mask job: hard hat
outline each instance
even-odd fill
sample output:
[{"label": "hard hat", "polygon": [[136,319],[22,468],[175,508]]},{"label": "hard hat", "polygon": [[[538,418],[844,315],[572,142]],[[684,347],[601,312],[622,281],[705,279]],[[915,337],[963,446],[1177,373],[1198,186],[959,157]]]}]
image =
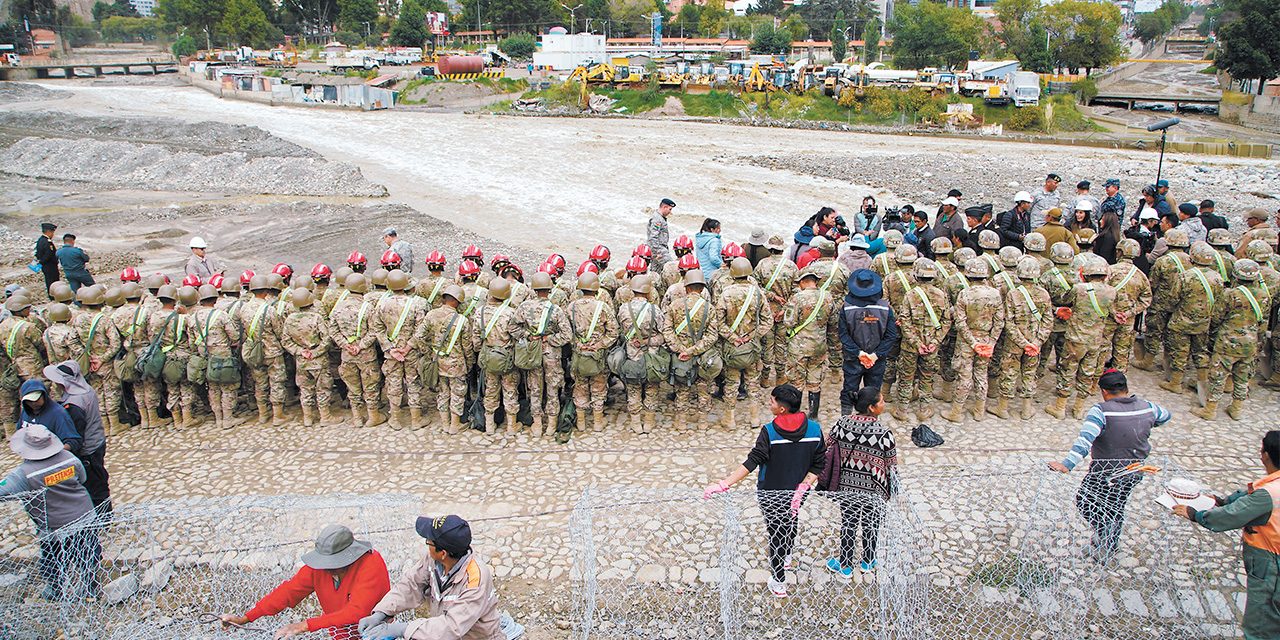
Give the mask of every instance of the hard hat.
[{"label": "hard hat", "polygon": [[285,278],[280,274],[276,273],[266,274],[270,288],[274,288],[278,291],[282,291],[286,287]]},{"label": "hard hat", "polygon": [[642,256],[634,256],[629,259],[626,265],[626,272],[633,274],[640,274],[648,271],[648,264]]},{"label": "hard hat", "polygon": [[1024,256],[1017,262],[1016,273],[1017,277],[1023,280],[1033,281],[1039,278],[1042,270],[1040,261],[1033,256]]},{"label": "hard hat", "polygon": [[647,297],[652,291],[651,276],[647,274],[639,274],[632,278],[630,282],[630,289],[636,294]]},{"label": "hard hat", "polygon": [[599,290],[598,275],[594,272],[588,271],[578,276],[577,286],[580,291],[590,291],[594,292]]},{"label": "hard hat", "polygon": [[509,299],[511,294],[511,282],[502,277],[496,277],[489,283],[488,290],[488,294],[492,299],[505,301]]},{"label": "hard hat", "polygon": [[1026,191],[1020,191],[1015,194],[1014,199],[1015,202],[1025,202],[1029,203],[1033,201],[1030,194]]},{"label": "hard hat", "polygon": [[683,282],[686,287],[693,285],[705,286],[705,277],[700,269],[694,269],[689,271],[685,274]]},{"label": "hard hat", "polygon": [[317,263],[311,270],[310,274],[313,279],[327,279],[332,277],[332,272],[328,266],[323,263]]},{"label": "hard hat", "polygon": [[890,229],[881,236],[886,248],[891,250],[902,244],[904,240],[903,235],[898,229]]},{"label": "hard hat", "polygon": [[523,272],[521,268],[513,263],[509,263],[504,265],[500,272],[503,277],[509,280],[523,282]]},{"label": "hard hat", "polygon": [[1246,258],[1235,261],[1234,272],[1237,280],[1250,282],[1257,280],[1260,274],[1260,265],[1253,260]]},{"label": "hard hat", "polygon": [[376,288],[380,287],[387,288],[387,283],[389,272],[381,267],[371,272],[369,278],[372,285]]},{"label": "hard hat", "polygon": [[347,263],[349,266],[362,265],[367,265],[367,259],[365,255],[358,251],[352,251],[347,258]]},{"label": "hard hat", "polygon": [[353,273],[344,280],[344,286],[349,292],[359,294],[367,293],[369,284],[367,278],[363,274]]},{"label": "hard hat", "polygon": [[158,273],[145,277],[145,285],[147,289],[155,290],[167,283],[167,278],[161,274]]},{"label": "hard hat", "polygon": [[735,243],[731,242],[723,246],[721,253],[722,258],[727,261],[737,257],[741,257],[745,256],[745,253],[741,247]]},{"label": "hard hat", "polygon": [[605,245],[598,245],[593,248],[589,255],[589,259],[594,262],[602,262],[607,264],[610,259],[610,251]]},{"label": "hard hat", "polygon": [[59,281],[52,284],[49,289],[50,295],[53,300],[57,302],[68,302],[74,300],[75,294],[67,283],[62,281]]},{"label": "hard hat", "polygon": [[402,291],[406,289],[410,286],[410,280],[408,274],[399,269],[394,269],[389,271],[386,277],[386,284],[387,288],[393,291]]},{"label": "hard hat", "polygon": [[441,293],[442,296],[447,296],[454,299],[460,304],[464,302],[466,297],[464,289],[456,284],[446,285]]},{"label": "hard hat", "polygon": [[160,300],[177,301],[178,299],[178,288],[169,283],[160,287],[156,295]]},{"label": "hard hat", "polygon": [[439,251],[432,251],[427,256],[425,262],[426,265],[434,270],[443,270],[446,264],[446,260],[444,254]]},{"label": "hard hat", "polygon": [[215,287],[215,289],[220,289],[225,278],[222,274],[213,274],[207,283]]},{"label": "hard hat", "polygon": [[469,259],[465,259],[459,266],[458,272],[459,276],[466,278],[479,276],[480,268],[479,264]]},{"label": "hard hat", "polygon": [[314,290],[315,286],[315,282],[310,277],[304,276],[301,274],[295,274],[290,281],[290,286],[294,288],[300,287],[309,290]]},{"label": "hard hat", "polygon": [[292,304],[297,308],[302,309],[308,307],[314,304],[314,296],[311,291],[301,288],[294,288],[290,295]]},{"label": "hard hat", "polygon": [[964,276],[975,279],[986,279],[989,275],[989,269],[986,261],[979,258],[974,258],[967,261],[964,266]]},{"label": "hard hat", "polygon": [[1074,208],[1075,211],[1083,211],[1090,212],[1094,209],[1092,204],[1089,200],[1081,199],[1076,201]]},{"label": "hard hat", "polygon": [[1015,268],[1018,264],[1023,255],[1020,250],[1013,246],[1002,247],[998,252],[998,257],[1001,265],[1008,269]]},{"label": "hard hat", "polygon": [[983,249],[990,249],[992,250],[1000,248],[1000,237],[994,230],[988,229],[984,229],[979,233],[978,240],[979,247]]},{"label": "hard hat", "polygon": [[901,264],[909,264],[914,263],[918,256],[917,248],[913,245],[904,243],[894,249],[894,261]]},{"label": "hard hat", "polygon": [[690,252],[694,249],[694,245],[687,235],[681,235],[673,242],[673,248],[677,254],[681,254]]},{"label": "hard hat", "polygon": [[1175,248],[1187,248],[1190,244],[1189,235],[1183,229],[1174,228],[1166,232],[1164,237],[1168,246]]},{"label": "hard hat", "polygon": [[483,251],[477,246],[471,243],[463,252],[462,257],[465,259],[471,259],[478,264],[483,264]]},{"label": "hard hat", "polygon": [[270,278],[265,274],[263,275],[255,275],[251,277],[249,284],[249,289],[252,291],[271,289],[272,287]]},{"label": "hard hat", "polygon": [[[66,323],[70,321],[72,316],[70,308],[65,304],[58,302],[50,305],[48,312],[50,319],[56,322]],[[10,304],[15,302],[12,298],[6,305],[10,310],[15,312],[19,311],[23,308],[30,307],[30,303],[25,301],[25,299],[20,299],[16,302],[20,303],[16,309],[11,307]]]},{"label": "hard hat", "polygon": [[584,262],[578,267],[576,275],[580,277],[585,273],[599,273],[598,267],[589,260]]},{"label": "hard hat", "polygon": [[1064,242],[1056,242],[1050,248],[1050,260],[1056,264],[1069,264],[1076,253],[1069,244]]},{"label": "hard hat", "polygon": [[200,302],[200,291],[194,287],[190,287],[184,283],[178,290],[178,304],[187,307],[191,307],[196,306],[196,302]]},{"label": "hard hat", "polygon": [[1032,232],[1024,236],[1023,241],[1024,246],[1027,252],[1040,252],[1044,251],[1047,245],[1047,240],[1045,236],[1038,232]]},{"label": "hard hat", "polygon": [[229,294],[234,293],[239,293],[240,289],[240,285],[235,280],[225,279],[221,287],[219,288],[221,293],[225,293]]},{"label": "hard hat", "polygon": [[201,278],[194,274],[187,274],[184,278],[182,282],[182,286],[198,287],[203,284]]},{"label": "hard hat", "polygon": [[566,265],[565,259],[559,254],[551,254],[547,259],[547,263],[551,264],[562,273]]},{"label": "hard hat", "polygon": [[1207,238],[1208,243],[1215,247],[1228,248],[1232,243],[1232,234],[1228,229],[1222,228],[1215,228],[1209,231]]},{"label": "hard hat", "polygon": [[104,303],[109,307],[116,308],[121,306],[125,303],[125,299],[121,287],[110,287],[105,291],[104,298]]},{"label": "hard hat", "polygon": [[555,268],[552,264],[544,262],[544,263],[540,265],[535,273],[543,273],[554,278]]},{"label": "hard hat", "polygon": [[133,267],[126,267],[121,272],[119,278],[122,282],[140,282],[140,275],[137,269]]},{"label": "hard hat", "polygon": [[509,257],[503,254],[495,254],[491,263],[491,267],[494,273],[500,273],[502,267],[510,263]]},{"label": "hard hat", "polygon": [[948,206],[959,207],[959,200],[954,197],[947,197],[942,201],[941,206]]},{"label": "hard hat", "polygon": [[[937,277],[938,271],[935,261],[922,257],[915,261],[912,270],[914,277],[923,280],[929,280]],[[816,275],[811,272],[810,275]]]},{"label": "hard hat", "polygon": [[954,249],[951,240],[946,237],[935,237],[930,243],[930,250],[936,255],[946,255],[951,254]]},{"label": "hard hat", "polygon": [[1207,242],[1202,241],[1198,241],[1191,247],[1190,256],[1193,264],[1204,266],[1213,264],[1218,254]]},{"label": "hard hat", "polygon": [[279,263],[272,269],[271,273],[275,274],[283,278],[289,278],[293,272],[291,266],[285,263]]},{"label": "hard hat", "polygon": [[736,257],[730,264],[730,276],[735,279],[743,279],[751,275],[753,271],[749,260],[744,257]]},{"label": "hard hat", "polygon": [[400,255],[392,250],[389,249],[382,254],[380,262],[384,268],[393,267],[398,268],[402,263]]},{"label": "hard hat", "polygon": [[95,286],[82,287],[77,291],[76,298],[81,304],[95,306],[103,305],[105,298],[105,292],[101,287],[94,285]]},{"label": "hard hat", "polygon": [[633,256],[638,256],[644,258],[646,262],[652,259],[652,250],[645,244],[639,244],[633,251]]},{"label": "hard hat", "polygon": [[698,269],[700,265],[696,257],[693,253],[688,253],[682,256],[681,256],[678,262],[678,269],[682,272],[692,269]]},{"label": "hard hat", "polygon": [[189,244],[189,248],[196,249],[206,249],[208,245],[202,237],[196,236],[190,240]]},{"label": "hard hat", "polygon": [[246,270],[242,272],[239,278],[240,285],[249,285],[252,278],[256,275],[254,271],[250,270]]},{"label": "hard hat", "polygon": [[210,284],[206,284],[199,287],[198,290],[199,300],[202,301],[209,299],[216,299],[219,294],[218,288]]},{"label": "hard hat", "polygon": [[[540,270],[532,275],[530,286],[535,291],[542,291],[552,289],[554,285],[551,277],[549,273]],[[549,268],[549,265],[542,265]]]},{"label": "hard hat", "polygon": [[[126,282],[121,285],[122,293],[126,300],[132,300],[140,298],[143,290],[141,286],[134,282]],[[231,283],[234,287],[234,282]]]}]

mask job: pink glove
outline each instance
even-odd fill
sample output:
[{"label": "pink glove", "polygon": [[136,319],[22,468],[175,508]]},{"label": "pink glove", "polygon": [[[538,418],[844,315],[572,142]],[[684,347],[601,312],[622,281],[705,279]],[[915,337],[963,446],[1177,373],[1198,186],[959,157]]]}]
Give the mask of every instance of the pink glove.
[{"label": "pink glove", "polygon": [[791,500],[790,509],[792,516],[797,516],[798,514],[804,497],[811,487],[811,485],[807,483],[801,483],[796,489]]},{"label": "pink glove", "polygon": [[728,487],[719,482],[706,486],[703,495],[704,499],[709,499],[715,494],[727,491]]}]

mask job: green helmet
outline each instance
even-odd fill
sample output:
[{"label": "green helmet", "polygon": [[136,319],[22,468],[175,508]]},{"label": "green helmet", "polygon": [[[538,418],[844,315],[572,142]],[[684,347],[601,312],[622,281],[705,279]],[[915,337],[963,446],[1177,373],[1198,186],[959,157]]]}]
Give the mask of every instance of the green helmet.
[{"label": "green helmet", "polygon": [[217,288],[209,284],[205,284],[198,287],[198,292],[200,301],[212,299],[216,299],[219,293]]},{"label": "green helmet", "polygon": [[1270,245],[1265,240],[1259,239],[1254,239],[1245,247],[1245,253],[1248,258],[1257,262],[1264,262],[1268,256],[1272,255],[1274,251]]},{"label": "green helmet", "polygon": [[904,242],[903,234],[899,231],[895,229],[891,229],[882,234],[882,239],[886,248],[890,250],[895,249]]},{"label": "green helmet", "polygon": [[199,302],[200,298],[198,290],[194,287],[188,286],[182,286],[177,293],[178,302],[185,307],[190,307],[195,305]]},{"label": "green helmet", "polygon": [[922,280],[931,280],[937,277],[938,271],[935,261],[920,256],[914,263],[912,271],[915,278]]},{"label": "green helmet", "polygon": [[221,293],[228,294],[234,294],[238,295],[240,291],[240,286],[236,279],[230,278],[225,278],[220,289]]},{"label": "green helmet", "polygon": [[749,260],[744,257],[738,257],[733,260],[730,265],[730,276],[734,279],[740,279],[748,277],[753,271]]},{"label": "green helmet", "polygon": [[1190,255],[1192,263],[1199,266],[1207,266],[1215,263],[1215,259],[1218,255],[1216,250],[1211,247],[1207,242],[1201,241],[1197,241],[1191,248]]},{"label": "green helmet", "polygon": [[395,269],[388,272],[385,282],[387,288],[393,291],[402,291],[409,288],[410,280],[407,273],[399,269]]},{"label": "green helmet", "polygon": [[578,277],[577,286],[580,291],[589,291],[594,292],[598,291],[600,287],[597,274],[587,271]]},{"label": "green helmet", "polygon": [[1070,245],[1064,242],[1056,242],[1050,248],[1050,260],[1056,264],[1066,264],[1070,263],[1075,253]]},{"label": "green helmet", "polygon": [[948,255],[952,253],[954,249],[951,240],[946,237],[935,237],[930,244],[931,251],[936,255]]},{"label": "green helmet", "polygon": [[71,320],[72,314],[69,306],[60,302],[56,302],[49,307],[49,318],[55,322],[67,323]]},{"label": "green helmet", "polygon": [[135,282],[125,282],[120,287],[123,295],[127,301],[132,300],[139,299],[142,294],[143,288]]},{"label": "green helmet", "polygon": [[505,301],[509,299],[511,294],[511,282],[501,277],[495,277],[490,283],[488,289],[488,293],[491,298],[495,300]]},{"label": "green helmet", "polygon": [[918,251],[914,245],[904,243],[895,248],[894,253],[895,262],[902,264],[912,264],[918,259]]},{"label": "green helmet", "polygon": [[964,266],[964,275],[969,278],[978,279],[984,279],[989,277],[989,268],[986,261],[979,258],[974,258],[967,261]]},{"label": "green helmet", "polygon": [[15,295],[5,301],[5,306],[7,310],[15,313],[32,306],[31,302],[25,296]]},{"label": "green helmet", "polygon": [[336,286],[343,287],[347,276],[348,276],[355,272],[349,267],[343,266],[336,270],[333,275],[331,280]]},{"label": "green helmet", "polygon": [[1087,260],[1082,269],[1082,274],[1086,277],[1100,276],[1105,277],[1108,272],[1108,264],[1106,260],[1099,256],[1090,256]]},{"label": "green helmet", "polygon": [[1129,238],[1125,238],[1117,244],[1117,250],[1121,257],[1129,259],[1135,258],[1141,254],[1141,246],[1135,239]]},{"label": "green helmet", "polygon": [[1164,237],[1168,246],[1174,248],[1187,248],[1190,243],[1189,237],[1185,230],[1174,228],[1166,232]]},{"label": "green helmet", "polygon": [[541,272],[535,272],[531,277],[530,287],[535,291],[550,290],[555,286],[549,273]]},{"label": "green helmet", "polygon": [[1027,252],[1041,252],[1045,250],[1047,241],[1044,235],[1038,232],[1032,232],[1024,236],[1023,241],[1024,246]]},{"label": "green helmet", "polygon": [[157,273],[147,277],[145,281],[145,287],[150,290],[156,291],[167,283],[165,276]]},{"label": "green helmet", "polygon": [[344,279],[343,284],[344,288],[352,293],[361,294],[367,293],[368,289],[368,279],[362,274],[353,272]]},{"label": "green helmet", "polygon": [[466,297],[465,290],[461,287],[455,284],[450,284],[445,286],[441,294],[443,296],[447,296],[454,299],[460,304],[464,303]]},{"label": "green helmet", "polygon": [[77,300],[85,305],[96,306],[102,305],[105,300],[105,291],[100,285],[93,285],[80,288],[76,295]]},{"label": "green helmet", "polygon": [[251,291],[267,290],[272,288],[270,280],[265,274],[261,275],[255,275],[250,279],[249,286]]},{"label": "green helmet", "polygon": [[1008,246],[1000,249],[997,254],[1001,265],[1007,269],[1012,269],[1016,267],[1023,255],[1019,249],[1013,246]]},{"label": "green helmet", "polygon": [[122,289],[119,287],[111,287],[106,290],[104,297],[104,302],[108,307],[117,308],[121,306],[125,303],[125,298]]},{"label": "green helmet", "polygon": [[373,271],[369,274],[369,278],[375,289],[379,287],[387,288],[387,280],[389,273],[386,269],[378,268]]},{"label": "green helmet", "polygon": [[1216,248],[1229,248],[1232,243],[1232,235],[1230,231],[1224,228],[1215,228],[1209,231],[1207,238],[1208,243]]},{"label": "green helmet", "polygon": [[1075,255],[1070,262],[1070,269],[1074,271],[1080,271],[1087,263],[1091,254],[1087,252],[1082,252]]},{"label": "green helmet", "polygon": [[290,281],[291,288],[303,288],[314,291],[315,285],[316,287],[314,280],[309,275],[298,273],[299,274],[294,274]]},{"label": "green helmet", "polygon": [[1016,268],[1016,274],[1019,279],[1027,281],[1034,281],[1038,279],[1041,273],[1041,262],[1033,256],[1024,256],[1018,262]]},{"label": "green helmet", "polygon": [[270,273],[265,275],[269,284],[269,288],[274,289],[278,291],[282,291],[287,287],[283,276],[275,273]]},{"label": "green helmet", "polygon": [[1256,231],[1253,237],[1259,239],[1265,240],[1271,247],[1275,248],[1280,241],[1280,232],[1271,228],[1264,228]]},{"label": "green helmet", "polygon": [[1249,282],[1256,281],[1260,274],[1260,265],[1253,260],[1246,258],[1235,261],[1234,272],[1237,280]]},{"label": "green helmet", "polygon": [[314,295],[311,290],[301,287],[294,287],[290,294],[291,301],[295,308],[302,309],[313,305],[315,301]]}]

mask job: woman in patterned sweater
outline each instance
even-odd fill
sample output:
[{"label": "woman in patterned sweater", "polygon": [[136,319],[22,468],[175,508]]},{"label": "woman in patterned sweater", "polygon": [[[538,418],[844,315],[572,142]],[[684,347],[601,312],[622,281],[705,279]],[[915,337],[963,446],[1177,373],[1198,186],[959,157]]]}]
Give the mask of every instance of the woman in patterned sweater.
[{"label": "woman in patterned sweater", "polygon": [[877,419],[884,410],[885,404],[878,387],[863,387],[856,395],[854,407],[857,414],[842,416],[831,429],[827,444],[828,462],[818,485],[828,491],[841,509],[842,519],[840,551],[838,558],[829,559],[826,566],[831,572],[844,579],[852,578],[858,530],[862,532],[860,569],[865,572],[875,569],[878,531],[884,519],[885,504],[897,489],[892,474],[897,462],[895,441],[892,432]]}]

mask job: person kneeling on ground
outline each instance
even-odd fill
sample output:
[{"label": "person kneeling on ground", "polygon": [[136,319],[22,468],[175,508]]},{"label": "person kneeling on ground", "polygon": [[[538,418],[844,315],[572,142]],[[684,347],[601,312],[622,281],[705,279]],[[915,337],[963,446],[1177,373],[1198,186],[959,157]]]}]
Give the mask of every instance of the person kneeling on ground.
[{"label": "person kneeling on ground", "polygon": [[[772,390],[769,406],[776,419],[761,428],[757,441],[744,463],[719,482],[708,486],[704,492],[704,498],[723,492],[758,468],[757,495],[769,538],[770,590],[776,597],[785,597],[787,593],[785,574],[797,531],[797,516],[805,495],[821,473],[826,459],[826,447],[819,424],[800,412],[801,392],[791,384],[781,384]],[[792,491],[788,505],[788,497],[783,491]]]},{"label": "person kneeling on ground", "polygon": [[359,638],[356,625],[390,589],[388,570],[382,556],[368,542],[355,540],[350,529],[340,525],[329,525],[322,529],[315,542],[315,549],[302,555],[303,566],[296,575],[265,596],[244,615],[222,615],[223,628],[248,624],[262,617],[274,615],[286,609],[298,606],[308,595],[314,593],[321,606],[322,615],[282,627],[272,636],[277,640],[328,628],[333,640],[355,640]]},{"label": "person kneeling on ground", "polygon": [[[362,637],[368,640],[404,638],[411,640],[436,640],[445,638],[467,640],[506,640],[507,635],[500,629],[498,603],[492,570],[471,547],[472,535],[469,524],[459,516],[450,515],[433,518],[418,517],[415,530],[427,541],[428,554],[403,575],[375,607],[372,614],[360,621],[359,628]],[[407,622],[397,622],[391,619],[400,612],[414,609],[428,602],[431,617],[414,619]]]}]

